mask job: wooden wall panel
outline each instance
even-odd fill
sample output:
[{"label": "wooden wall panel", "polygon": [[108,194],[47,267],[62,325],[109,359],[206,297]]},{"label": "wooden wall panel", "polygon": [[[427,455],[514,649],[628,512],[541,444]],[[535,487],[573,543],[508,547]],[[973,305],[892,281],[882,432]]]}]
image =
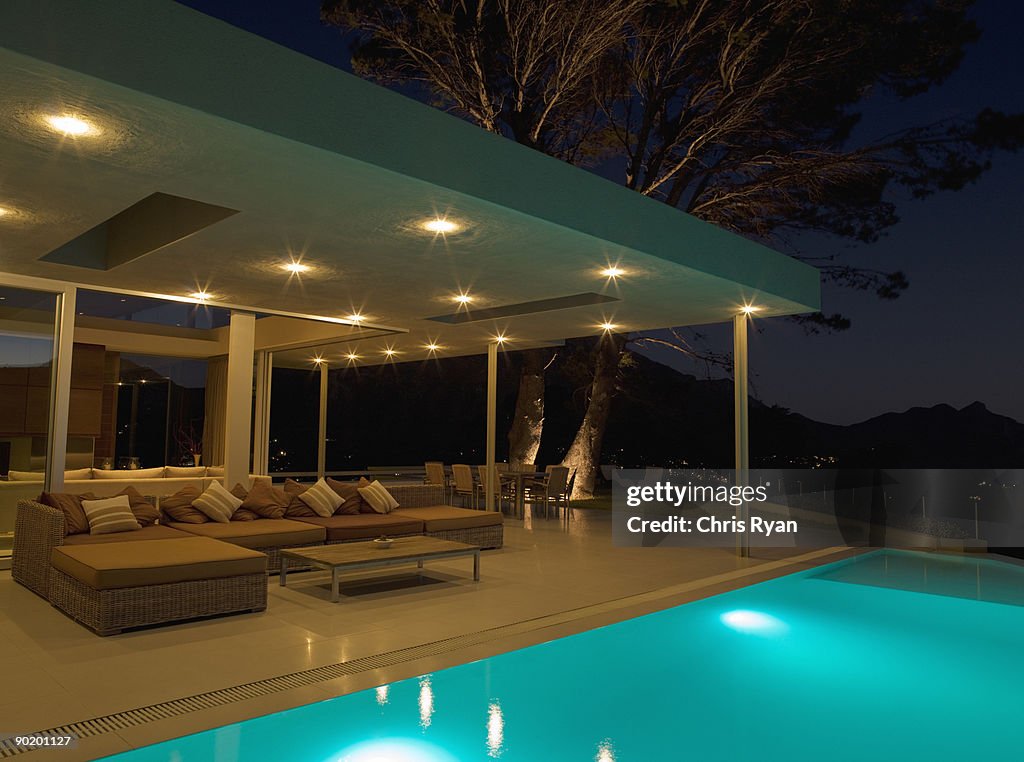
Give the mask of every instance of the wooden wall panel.
[{"label": "wooden wall panel", "polygon": [[71,389],[70,408],[68,426],[68,435],[98,437],[101,432],[102,408],[102,390]]},{"label": "wooden wall panel", "polygon": [[28,386],[26,390],[27,394],[27,403],[24,418],[24,433],[45,435],[48,429],[49,419],[49,388]]},{"label": "wooden wall panel", "polygon": [[23,385],[12,386],[2,385],[0,389],[0,435],[9,434],[25,434],[26,405],[27,387]]}]

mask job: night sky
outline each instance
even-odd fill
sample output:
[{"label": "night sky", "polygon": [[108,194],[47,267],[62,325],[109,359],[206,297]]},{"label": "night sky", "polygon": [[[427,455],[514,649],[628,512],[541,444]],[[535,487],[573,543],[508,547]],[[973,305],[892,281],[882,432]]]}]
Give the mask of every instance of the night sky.
[{"label": "night sky", "polygon": [[[852,329],[835,336],[809,336],[783,320],[765,321],[751,337],[752,387],[758,398],[826,422],[851,423],[885,412],[944,403],[961,407],[978,400],[996,412],[1024,421],[1024,321],[1021,317],[1024,257],[1019,256],[1024,235],[1024,198],[1019,189],[1024,170],[1024,155],[999,154],[991,171],[965,190],[916,201],[894,196],[902,219],[880,243],[864,246],[809,236],[796,242],[804,253],[818,256],[843,251],[847,262],[889,270],[904,269],[911,286],[898,300],[883,302],[870,295],[826,287],[823,292],[823,311],[844,313],[853,319]],[[986,105],[1008,112],[1023,111],[1024,46],[1019,45],[1024,9],[1019,3],[979,0],[972,11],[982,30],[982,39],[970,48],[960,69],[940,88],[904,103],[878,98],[866,107],[861,136],[881,136],[897,128],[962,114],[968,116]],[[319,24],[319,0],[183,0],[188,5],[332,65],[346,68],[348,48],[339,31]],[[650,354],[683,369],[704,373],[673,352]],[[714,327],[706,332],[724,348],[729,344],[729,329]]]}]

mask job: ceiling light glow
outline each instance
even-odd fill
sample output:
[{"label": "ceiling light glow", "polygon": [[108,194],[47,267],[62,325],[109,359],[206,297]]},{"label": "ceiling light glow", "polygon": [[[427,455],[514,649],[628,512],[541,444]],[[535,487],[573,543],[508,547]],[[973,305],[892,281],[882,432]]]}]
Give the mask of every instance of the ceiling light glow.
[{"label": "ceiling light glow", "polygon": [[472,302],[473,298],[469,295],[464,293],[460,293],[452,299],[459,304],[467,304]]},{"label": "ceiling light glow", "polygon": [[442,347],[435,343],[429,343],[425,345],[426,350],[433,352],[438,350]]},{"label": "ceiling light glow", "polygon": [[607,332],[612,331],[618,328],[618,325],[610,322],[602,322],[598,327]]},{"label": "ceiling light glow", "polygon": [[753,305],[747,304],[740,309],[745,314],[751,314],[755,312],[760,311],[761,307]]},{"label": "ceiling light glow", "polygon": [[361,357],[358,354],[354,353],[349,353],[345,356],[348,360],[353,361],[357,360]]},{"label": "ceiling light glow", "polygon": [[63,114],[59,115],[48,115],[43,118],[46,124],[54,131],[70,137],[78,137],[98,133],[98,129],[91,123],[79,117],[69,114]]},{"label": "ceiling light glow", "polygon": [[363,321],[365,318],[364,316],[358,313],[354,313],[349,315],[345,318],[348,321],[356,323]]},{"label": "ceiling light glow", "polygon": [[292,261],[282,265],[282,269],[292,274],[298,274],[307,272],[311,269],[309,265],[302,264],[301,262]]},{"label": "ceiling light glow", "polygon": [[205,291],[197,291],[190,294],[190,298],[194,299],[198,301],[208,301],[211,297],[209,293]]},{"label": "ceiling light glow", "polygon": [[425,230],[437,234],[444,234],[457,232],[460,228],[459,224],[447,218],[436,218],[423,221],[420,226]]},{"label": "ceiling light glow", "polygon": [[601,275],[608,278],[615,278],[624,275],[626,271],[621,268],[617,266],[609,266],[602,270],[601,271]]}]

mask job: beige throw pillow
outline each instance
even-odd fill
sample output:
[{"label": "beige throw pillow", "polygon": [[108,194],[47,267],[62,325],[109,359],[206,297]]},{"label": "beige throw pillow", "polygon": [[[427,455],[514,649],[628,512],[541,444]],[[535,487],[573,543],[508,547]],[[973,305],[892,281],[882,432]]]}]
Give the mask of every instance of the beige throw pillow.
[{"label": "beige throw pillow", "polygon": [[399,507],[399,504],[393,497],[384,487],[378,479],[367,486],[358,488],[358,490],[364,501],[370,505],[376,513],[385,514]]},{"label": "beige throw pillow", "polygon": [[311,487],[297,496],[303,502],[319,516],[326,518],[332,516],[345,500],[327,484],[325,479],[321,478]]},{"label": "beige throw pillow", "polygon": [[200,496],[193,501],[192,506],[214,521],[221,523],[228,523],[231,519],[232,514],[240,507],[243,501],[226,489],[218,482],[213,482]]},{"label": "beige throw pillow", "polygon": [[124,495],[96,500],[82,500],[82,508],[88,520],[90,534],[95,535],[135,530],[139,529],[140,525],[132,511],[129,497]]}]

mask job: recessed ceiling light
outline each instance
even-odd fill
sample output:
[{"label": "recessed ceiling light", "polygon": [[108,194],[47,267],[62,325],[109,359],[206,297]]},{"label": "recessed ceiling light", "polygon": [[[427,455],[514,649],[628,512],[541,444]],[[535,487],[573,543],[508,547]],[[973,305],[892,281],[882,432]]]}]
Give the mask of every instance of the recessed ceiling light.
[{"label": "recessed ceiling light", "polygon": [[299,262],[292,261],[281,265],[282,269],[292,274],[298,274],[308,272],[311,268],[310,266]]},{"label": "recessed ceiling light", "polygon": [[750,314],[755,312],[760,311],[761,307],[753,305],[747,304],[742,307],[741,310],[744,314]]},{"label": "recessed ceiling light", "polygon": [[312,358],[311,357],[311,362],[317,365],[321,365],[324,361],[322,356],[316,356]]},{"label": "recessed ceiling light", "polygon": [[392,357],[397,354],[396,350],[395,350],[391,348],[386,348],[384,351],[385,356],[390,357]]},{"label": "recessed ceiling light", "polygon": [[12,213],[11,212],[10,210],[4,207],[0,206],[0,217],[3,217],[8,215]]},{"label": "recessed ceiling light", "polygon": [[348,360],[353,361],[357,360],[361,357],[358,354],[354,353],[349,353],[345,356]]},{"label": "recessed ceiling light", "polygon": [[494,337],[495,343],[501,344],[505,342],[511,340],[503,334],[499,334]]},{"label": "recessed ceiling light", "polygon": [[598,326],[598,327],[605,331],[612,331],[618,328],[618,325],[610,322],[604,322]]},{"label": "recessed ceiling light", "polygon": [[358,313],[354,313],[349,315],[345,319],[348,321],[357,323],[366,320],[364,316]]},{"label": "recessed ceiling light", "polygon": [[197,291],[190,294],[190,298],[200,301],[208,301],[211,297],[209,293],[205,291]]},{"label": "recessed ceiling light", "polygon": [[615,278],[624,275],[627,271],[617,266],[610,266],[601,270],[601,275],[608,278]]},{"label": "recessed ceiling light", "polygon": [[444,234],[457,232],[460,228],[459,224],[447,218],[436,218],[423,221],[420,226],[425,230],[437,234]]},{"label": "recessed ceiling light", "polygon": [[98,128],[89,122],[77,116],[66,114],[60,115],[45,115],[44,120],[51,129],[66,136],[75,137],[96,134],[99,132]]},{"label": "recessed ceiling light", "polygon": [[433,352],[438,350],[442,347],[435,343],[429,343],[425,345],[426,350]]},{"label": "recessed ceiling light", "polygon": [[454,297],[453,296],[453,301],[462,304],[467,304],[473,301],[473,297],[465,293],[461,293]]}]

